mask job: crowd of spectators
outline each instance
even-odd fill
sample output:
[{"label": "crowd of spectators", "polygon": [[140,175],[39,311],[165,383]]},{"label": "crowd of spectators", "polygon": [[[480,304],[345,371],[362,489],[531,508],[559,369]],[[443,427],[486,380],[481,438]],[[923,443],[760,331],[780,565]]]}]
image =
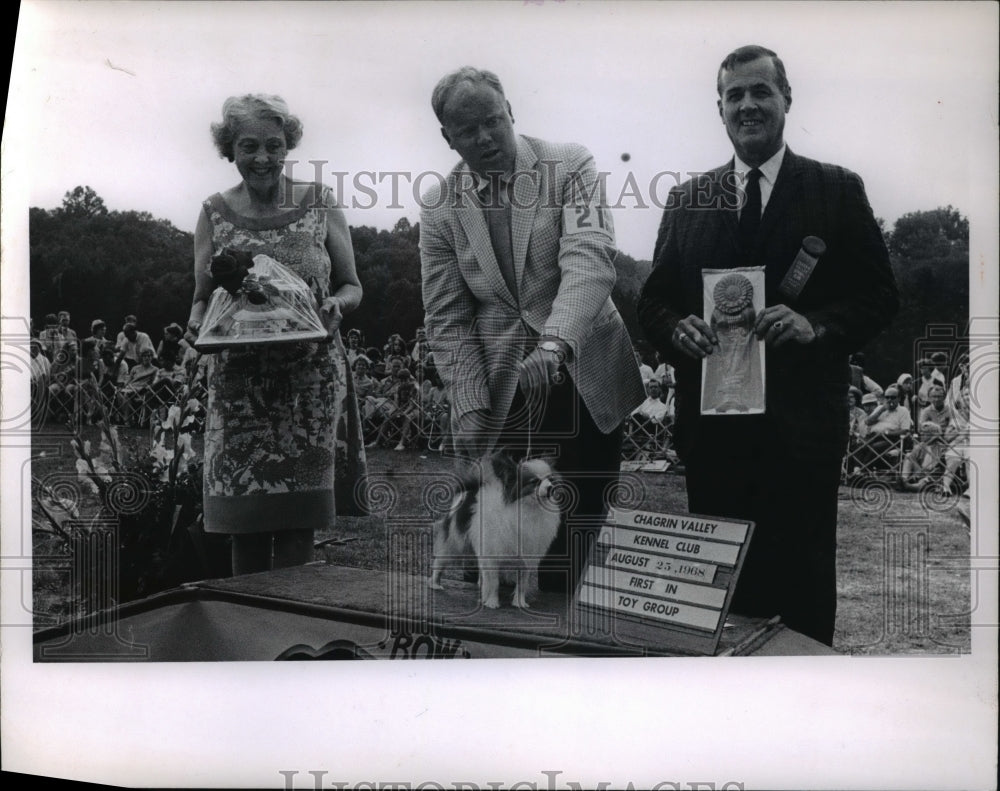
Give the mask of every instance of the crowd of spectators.
[{"label": "crowd of spectators", "polygon": [[152,409],[169,404],[186,381],[194,375],[199,356],[187,340],[180,325],[174,323],[163,329],[161,342],[155,347],[149,334],[139,329],[137,316],[127,315],[114,342],[109,338],[107,322],[95,318],[90,325],[90,335],[81,340],[70,326],[71,316],[67,311],[46,315],[43,329],[31,341],[31,393],[36,422],[65,422],[72,418],[80,418],[85,423],[95,423],[107,415],[125,424],[136,426],[146,424]]},{"label": "crowd of spectators", "polygon": [[[45,315],[44,327],[30,339],[32,401],[38,421],[65,422],[76,411],[85,422],[96,422],[108,413],[125,425],[146,425],[152,408],[169,405],[186,382],[197,382],[203,361],[177,322],[163,327],[157,344],[141,327],[137,315],[127,315],[112,342],[105,320],[93,319],[89,335],[81,340],[72,328],[69,311]],[[904,371],[885,389],[866,374],[864,356],[858,352],[850,357],[851,383],[847,391],[849,430],[848,473],[884,467],[896,471],[902,484],[913,489],[935,479],[949,493],[959,485],[968,455],[968,356],[957,365],[957,374],[948,380],[948,355],[939,352],[918,360],[916,375]],[[345,347],[357,395],[368,447],[390,446],[398,451],[424,444],[432,451],[447,451],[450,446],[450,403],[421,326],[409,342],[395,332],[381,344],[370,344],[358,328],[346,332]],[[657,354],[636,346],[634,354],[648,397],[631,415],[631,426],[652,437],[661,426],[669,429],[674,417],[674,382],[672,369]]]},{"label": "crowd of spectators", "polygon": [[425,442],[430,450],[441,452],[450,448],[450,403],[434,364],[433,355],[428,348],[423,328],[418,328],[415,337],[408,344],[398,332],[390,335],[383,347],[366,345],[364,335],[357,329],[348,330],[345,343],[348,358],[353,374],[367,443],[370,448],[394,443],[393,448],[399,452],[418,442]]},{"label": "crowd of spectators", "polygon": [[850,360],[852,380],[848,393],[850,441],[848,455],[849,472],[856,474],[884,469],[897,475],[902,487],[913,490],[936,482],[945,494],[953,494],[965,473],[964,465],[967,460],[969,412],[967,353],[958,362],[955,375],[948,381],[949,358],[943,351],[920,358],[917,364],[917,377],[908,372],[901,373],[894,383],[884,389],[864,373],[864,357],[857,353]]}]

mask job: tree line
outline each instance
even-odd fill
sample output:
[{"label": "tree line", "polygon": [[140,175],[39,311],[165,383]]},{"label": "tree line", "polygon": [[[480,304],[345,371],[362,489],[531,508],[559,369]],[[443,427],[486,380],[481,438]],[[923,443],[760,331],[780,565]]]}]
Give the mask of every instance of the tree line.
[{"label": "tree line", "polygon": [[[79,337],[89,336],[91,319],[104,318],[113,338],[127,314],[137,314],[141,328],[157,340],[166,324],[186,321],[193,291],[192,259],[193,235],[143,211],[110,211],[91,187],[79,186],[66,193],[61,206],[54,209],[29,209],[31,310],[36,330],[42,329],[45,314],[68,310]],[[968,220],[951,206],[902,215],[889,231],[883,228],[902,298],[901,310],[890,329],[865,348],[868,374],[884,385],[904,371],[913,371],[917,340],[927,336],[929,325],[953,325],[959,337],[966,331],[969,297]],[[403,218],[389,231],[361,225],[350,229],[358,272],[365,294],[361,307],[344,321],[344,329],[360,328],[371,345],[381,345],[393,331],[412,339],[423,318],[419,250],[419,226]],[[634,340],[643,343],[634,305],[652,264],[620,253],[616,261],[618,279],[612,296]]]}]

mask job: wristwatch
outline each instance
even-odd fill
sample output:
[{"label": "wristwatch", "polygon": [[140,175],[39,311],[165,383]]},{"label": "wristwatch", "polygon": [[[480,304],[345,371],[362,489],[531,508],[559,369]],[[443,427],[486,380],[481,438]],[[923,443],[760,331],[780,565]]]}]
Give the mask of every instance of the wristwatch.
[{"label": "wristwatch", "polygon": [[561,361],[566,355],[564,348],[560,343],[552,340],[546,340],[538,343],[538,348],[545,352],[556,354]]}]

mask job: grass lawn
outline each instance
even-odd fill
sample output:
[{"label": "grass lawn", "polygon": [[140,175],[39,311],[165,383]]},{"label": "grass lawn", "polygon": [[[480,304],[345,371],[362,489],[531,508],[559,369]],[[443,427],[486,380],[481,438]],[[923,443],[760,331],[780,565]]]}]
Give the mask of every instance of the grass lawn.
[{"label": "grass lawn", "polygon": [[[970,534],[953,501],[938,502],[916,493],[903,493],[879,487],[840,487],[838,543],[838,615],[834,646],[840,652],[873,655],[968,652],[970,648]],[[429,526],[448,498],[441,481],[452,471],[451,461],[434,452],[369,450],[373,516],[340,519],[336,528],[315,538],[332,540],[316,550],[318,559],[337,565],[377,569],[396,569],[427,576],[430,563]],[[64,551],[59,540],[35,529],[31,538],[36,560],[33,589],[36,626],[46,626],[73,613],[73,604],[68,587],[67,565],[57,559]],[[682,513],[687,509],[683,477],[673,473],[623,473],[630,500],[646,510]],[[45,445],[45,456],[35,460],[32,471],[36,478],[72,474],[75,459],[65,432],[51,427],[34,438],[35,455]],[[123,443],[139,451],[148,441],[148,432],[122,431]]]}]

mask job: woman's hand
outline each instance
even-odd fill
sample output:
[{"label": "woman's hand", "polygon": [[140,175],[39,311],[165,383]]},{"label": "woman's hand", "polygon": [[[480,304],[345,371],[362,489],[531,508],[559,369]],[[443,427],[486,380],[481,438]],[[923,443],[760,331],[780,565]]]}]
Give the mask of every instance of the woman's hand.
[{"label": "woman's hand", "polygon": [[327,330],[329,337],[332,337],[338,331],[343,319],[343,313],[340,301],[337,297],[330,296],[323,300],[320,311],[321,318]]},{"label": "woman's hand", "polygon": [[196,342],[201,329],[202,321],[192,318],[188,320],[183,338],[187,341],[192,344]]}]

